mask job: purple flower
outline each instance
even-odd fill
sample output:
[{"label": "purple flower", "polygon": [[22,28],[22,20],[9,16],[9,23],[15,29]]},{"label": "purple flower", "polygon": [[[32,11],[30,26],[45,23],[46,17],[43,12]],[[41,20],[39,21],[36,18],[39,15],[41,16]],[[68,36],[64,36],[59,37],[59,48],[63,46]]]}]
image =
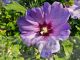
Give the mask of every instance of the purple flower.
[{"label": "purple flower", "polygon": [[15,1],[16,2],[18,2],[18,0],[2,0],[2,1],[5,5],[8,4],[9,4]]},{"label": "purple flower", "polygon": [[78,6],[80,6],[80,0],[74,0],[74,4]]},{"label": "purple flower", "polygon": [[47,2],[45,2],[43,6],[35,8],[34,8],[27,10],[26,15],[22,17],[19,18],[17,22],[19,27],[19,29],[21,33],[21,37],[24,43],[29,46],[32,45],[36,44],[38,47],[39,51],[41,55],[41,57],[47,58],[48,57],[53,53],[55,53],[59,51],[60,49],[59,40],[64,40],[68,38],[70,34],[70,27],[67,21],[68,21],[70,14],[68,10],[69,9],[63,8],[63,7],[61,3],[57,2],[55,2],[51,5]]},{"label": "purple flower", "polygon": [[80,0],[74,0],[74,4],[67,9],[69,10],[71,14],[71,18],[75,19],[79,18],[77,19],[80,19]]},{"label": "purple flower", "polygon": [[6,4],[12,3],[11,2],[11,0],[1,0]]}]

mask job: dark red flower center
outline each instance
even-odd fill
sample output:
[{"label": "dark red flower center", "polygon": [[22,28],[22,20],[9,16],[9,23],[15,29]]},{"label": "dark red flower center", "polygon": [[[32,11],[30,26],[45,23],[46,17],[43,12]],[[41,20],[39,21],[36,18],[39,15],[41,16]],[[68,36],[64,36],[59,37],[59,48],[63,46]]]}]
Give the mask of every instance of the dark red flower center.
[{"label": "dark red flower center", "polygon": [[52,28],[51,23],[48,23],[48,25],[45,21],[43,24],[39,24],[40,32],[39,30],[39,35],[45,36],[49,36],[50,33],[52,33]]}]

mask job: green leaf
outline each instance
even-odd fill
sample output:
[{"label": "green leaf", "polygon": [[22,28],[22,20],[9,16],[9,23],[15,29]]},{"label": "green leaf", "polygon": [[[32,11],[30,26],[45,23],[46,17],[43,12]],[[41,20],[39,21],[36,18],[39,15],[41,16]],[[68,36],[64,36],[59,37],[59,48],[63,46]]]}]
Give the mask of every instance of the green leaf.
[{"label": "green leaf", "polygon": [[69,59],[71,54],[72,54],[73,48],[73,43],[72,43],[68,40],[66,40],[66,41],[62,43],[64,50],[66,56],[64,57],[67,59]]},{"label": "green leaf", "polygon": [[62,58],[57,55],[54,55],[55,60],[65,60],[64,56],[63,58]]},{"label": "green leaf", "polygon": [[23,6],[16,2],[12,2],[12,3],[5,6],[5,9],[8,10],[17,10],[15,11],[25,13],[26,9],[26,8],[23,7]]},{"label": "green leaf", "polygon": [[76,26],[77,30],[79,30],[80,32],[80,27]]},{"label": "green leaf", "polygon": [[[63,46],[58,54],[54,55],[55,60],[69,60],[70,57],[72,53],[73,49],[73,43],[72,43],[68,40],[67,40],[63,42],[62,43],[61,45]],[[63,49],[62,50],[62,48],[63,48]],[[61,57],[61,55],[62,55],[62,56]]]},{"label": "green leaf", "polygon": [[9,22],[7,25],[9,29],[10,27],[13,31],[15,28],[15,26],[13,22]]}]

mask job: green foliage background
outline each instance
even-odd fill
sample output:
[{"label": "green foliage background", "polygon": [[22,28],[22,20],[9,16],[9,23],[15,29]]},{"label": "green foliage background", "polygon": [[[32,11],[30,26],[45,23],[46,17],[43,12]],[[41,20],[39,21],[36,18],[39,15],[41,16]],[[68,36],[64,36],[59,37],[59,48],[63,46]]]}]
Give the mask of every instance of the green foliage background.
[{"label": "green foliage background", "polygon": [[[0,60],[46,60],[43,58],[41,58],[36,47],[34,46],[29,47],[23,44],[22,40],[21,40],[17,24],[16,23],[17,19],[21,16],[25,15],[25,11],[30,8],[34,7],[38,7],[43,5],[44,2],[49,2],[51,5],[54,1],[58,1],[64,4],[72,5],[73,1],[71,0],[70,0],[67,2],[64,0],[59,0],[61,1],[57,0],[19,0],[17,1],[18,2],[14,1],[9,4],[5,4],[7,5],[3,4],[0,0]],[[71,26],[71,34],[69,39],[62,42],[60,42],[61,46],[61,50],[56,54],[54,56],[55,60],[80,60],[80,20],[78,19],[75,20],[70,18],[69,21],[69,22]]]}]

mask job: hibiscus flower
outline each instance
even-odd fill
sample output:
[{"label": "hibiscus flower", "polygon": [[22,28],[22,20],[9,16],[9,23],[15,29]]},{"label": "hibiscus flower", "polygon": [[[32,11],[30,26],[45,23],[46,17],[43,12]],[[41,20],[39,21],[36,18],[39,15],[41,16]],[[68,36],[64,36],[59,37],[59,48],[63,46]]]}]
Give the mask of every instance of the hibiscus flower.
[{"label": "hibiscus flower", "polygon": [[26,12],[26,15],[22,17],[19,18],[17,22],[17,23],[19,27],[19,29],[21,33],[21,37],[23,42],[28,46],[34,45],[38,46],[38,47],[41,57],[47,58],[51,56],[53,52],[54,53],[55,53],[59,51],[60,49],[60,47],[59,40],[63,40],[62,41],[67,39],[69,37],[70,33],[70,27],[68,23],[68,21],[70,14],[67,8],[63,8],[63,5],[59,2],[55,2],[51,5],[47,2],[45,2],[43,6],[30,9],[29,8]]}]

